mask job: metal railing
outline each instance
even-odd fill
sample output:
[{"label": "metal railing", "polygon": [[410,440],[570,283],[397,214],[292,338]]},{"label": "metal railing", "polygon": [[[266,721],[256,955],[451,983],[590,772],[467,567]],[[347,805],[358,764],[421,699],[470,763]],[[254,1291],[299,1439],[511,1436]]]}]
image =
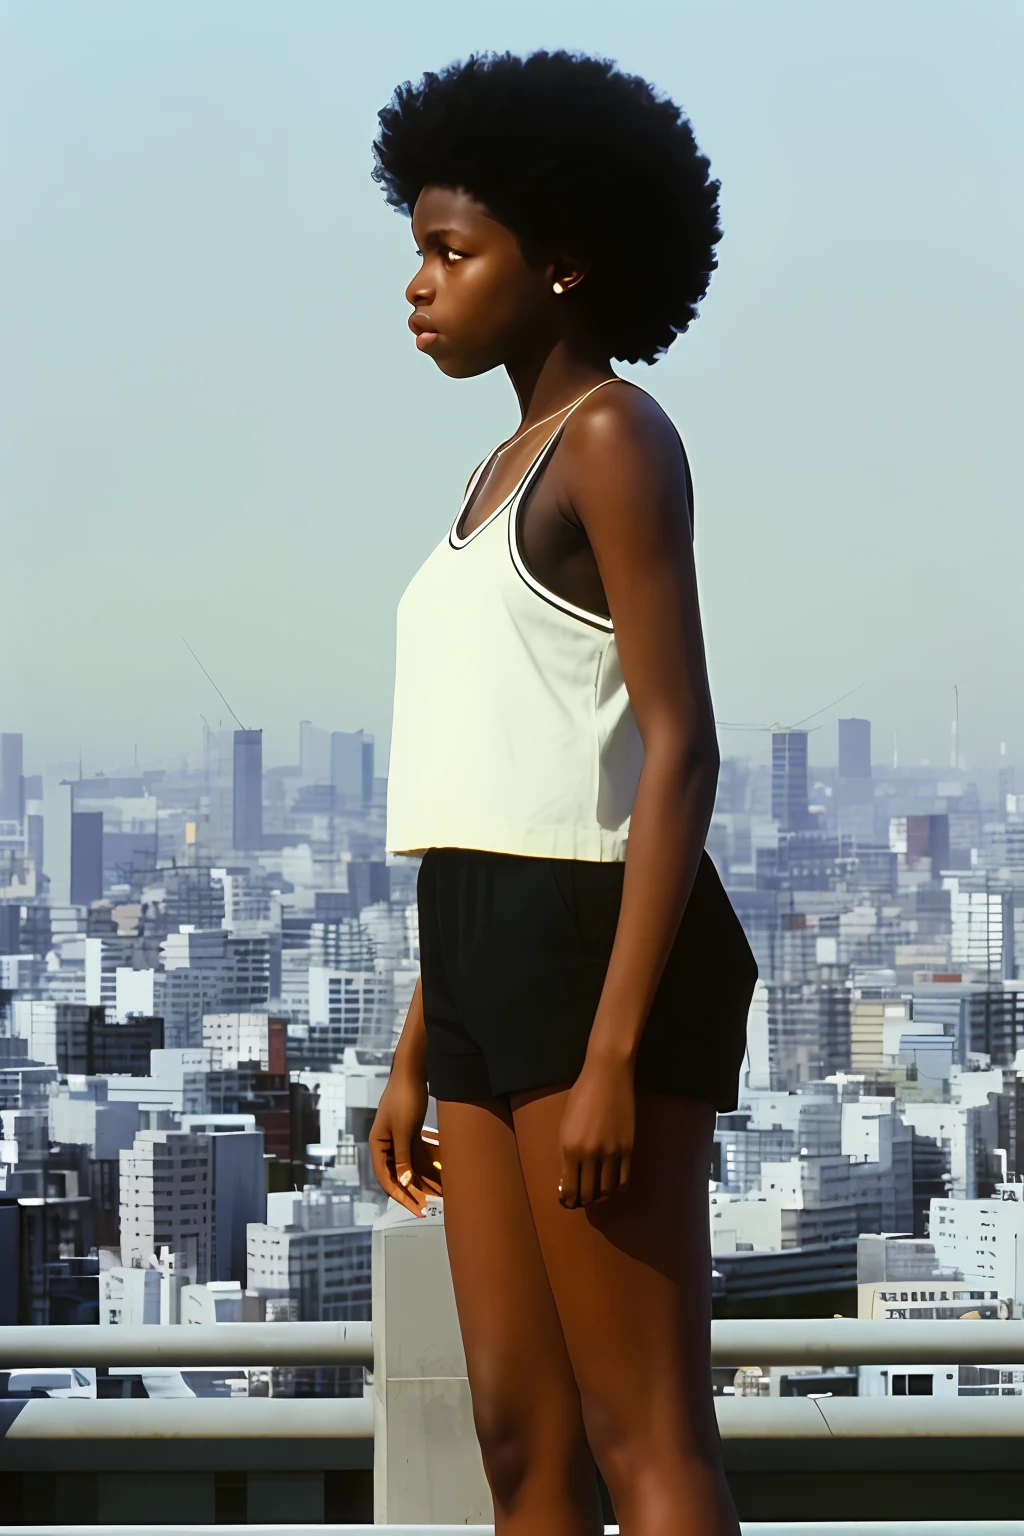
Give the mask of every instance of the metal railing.
[{"label": "metal railing", "polygon": [[[0,1369],[71,1365],[172,1367],[373,1365],[372,1326],[369,1322],[298,1322],[290,1323],[222,1323],[213,1325],[0,1327]],[[712,1325],[712,1358],[714,1365],[778,1365],[927,1364],[1024,1365],[1024,1321],[872,1321],[840,1318],[824,1319],[716,1320]]]},{"label": "metal railing", "polygon": [[[368,1396],[355,1398],[272,1399],[268,1398],[90,1399],[22,1400],[4,1433],[5,1442],[30,1442],[183,1440],[198,1441],[263,1439],[284,1442],[371,1440],[374,1433],[373,1403]],[[806,1440],[987,1439],[1024,1439],[1024,1397],[967,1398],[719,1397],[715,1401],[720,1433],[724,1441]]]},{"label": "metal railing", "polygon": [[[466,1536],[467,1528],[477,1536],[494,1536],[494,1525],[392,1525],[338,1524],[238,1525],[219,1523],[215,1525],[147,1525],[145,1530],[158,1532],[160,1536],[251,1536],[255,1533],[279,1533],[283,1536],[304,1532],[317,1536],[381,1536],[382,1531],[392,1536]],[[789,1522],[742,1522],[742,1536],[964,1536],[964,1520],[827,1522],[811,1521]],[[972,1520],[970,1524],[970,1536],[1024,1536],[1024,1520]],[[10,1528],[10,1536],[68,1536],[68,1526],[20,1526]],[[136,1536],[139,1526],[107,1525],[88,1526],[88,1536]],[[616,1536],[618,1525],[605,1526],[605,1536]]]}]

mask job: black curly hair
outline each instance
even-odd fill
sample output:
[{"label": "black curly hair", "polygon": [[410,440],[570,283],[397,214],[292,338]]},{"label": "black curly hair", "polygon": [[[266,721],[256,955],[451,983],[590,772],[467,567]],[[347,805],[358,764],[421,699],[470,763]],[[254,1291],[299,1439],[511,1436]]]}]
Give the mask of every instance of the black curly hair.
[{"label": "black curly hair", "polygon": [[587,259],[588,278],[573,292],[593,333],[606,344],[610,358],[653,363],[693,321],[717,263],[719,181],[709,178],[710,161],[700,152],[685,112],[640,77],[619,72],[612,61],[564,51],[537,51],[523,58],[507,53],[480,53],[397,87],[390,103],[380,111],[372,174],[393,207],[410,217],[420,191],[427,184],[463,188],[517,235],[527,263],[540,266],[559,253]]}]

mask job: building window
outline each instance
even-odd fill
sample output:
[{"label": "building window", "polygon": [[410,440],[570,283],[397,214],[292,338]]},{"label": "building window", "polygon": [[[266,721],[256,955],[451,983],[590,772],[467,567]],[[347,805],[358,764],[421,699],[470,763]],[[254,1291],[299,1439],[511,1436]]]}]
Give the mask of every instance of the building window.
[{"label": "building window", "polygon": [[933,1379],[931,1374],[922,1373],[900,1374],[892,1375],[891,1384],[891,1395],[923,1395],[928,1396],[933,1395]]}]

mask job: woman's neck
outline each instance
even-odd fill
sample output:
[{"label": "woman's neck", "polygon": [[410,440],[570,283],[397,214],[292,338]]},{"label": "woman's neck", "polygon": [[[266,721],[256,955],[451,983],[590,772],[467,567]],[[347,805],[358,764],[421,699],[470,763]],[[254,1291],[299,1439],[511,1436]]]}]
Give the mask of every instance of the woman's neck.
[{"label": "woman's neck", "polygon": [[594,384],[615,374],[608,358],[596,350],[588,353],[568,348],[564,342],[558,342],[545,355],[505,362],[505,367],[518,399],[522,415],[521,430],[568,405]]}]

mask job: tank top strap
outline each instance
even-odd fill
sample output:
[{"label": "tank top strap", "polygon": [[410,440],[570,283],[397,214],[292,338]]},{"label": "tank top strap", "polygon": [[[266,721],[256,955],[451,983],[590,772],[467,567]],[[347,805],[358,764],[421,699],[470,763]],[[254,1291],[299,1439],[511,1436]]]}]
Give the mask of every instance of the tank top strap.
[{"label": "tank top strap", "polygon": [[513,516],[521,500],[553,451],[570,417],[594,392],[608,384],[616,382],[630,383],[615,376],[601,381],[590,389],[573,404],[542,446],[506,504]]}]

